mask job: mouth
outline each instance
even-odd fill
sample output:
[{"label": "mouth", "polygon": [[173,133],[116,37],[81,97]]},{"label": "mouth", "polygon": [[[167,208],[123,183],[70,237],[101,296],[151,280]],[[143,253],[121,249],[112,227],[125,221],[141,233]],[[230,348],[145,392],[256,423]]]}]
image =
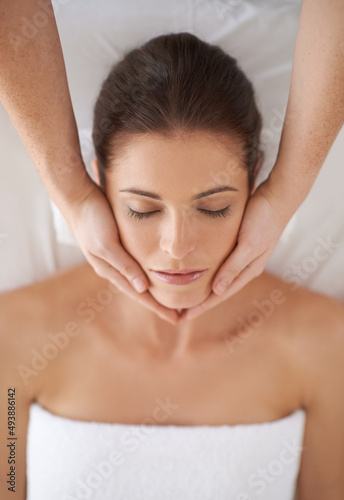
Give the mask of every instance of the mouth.
[{"label": "mouth", "polygon": [[201,272],[207,270],[207,269],[190,268],[187,268],[183,269],[170,269],[156,270],[152,270],[150,271],[157,272],[168,274],[188,274],[197,272]]},{"label": "mouth", "polygon": [[167,269],[169,270],[151,270],[152,273],[164,282],[175,285],[185,285],[190,283],[196,280],[202,276],[208,269],[193,269],[173,270]]}]

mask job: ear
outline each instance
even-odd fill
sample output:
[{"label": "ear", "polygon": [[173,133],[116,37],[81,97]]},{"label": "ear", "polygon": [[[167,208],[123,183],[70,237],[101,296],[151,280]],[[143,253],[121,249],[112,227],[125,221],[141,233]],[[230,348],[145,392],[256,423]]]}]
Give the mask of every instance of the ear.
[{"label": "ear", "polygon": [[100,185],[99,166],[97,158],[94,158],[91,163],[92,171],[95,182],[100,186]]}]

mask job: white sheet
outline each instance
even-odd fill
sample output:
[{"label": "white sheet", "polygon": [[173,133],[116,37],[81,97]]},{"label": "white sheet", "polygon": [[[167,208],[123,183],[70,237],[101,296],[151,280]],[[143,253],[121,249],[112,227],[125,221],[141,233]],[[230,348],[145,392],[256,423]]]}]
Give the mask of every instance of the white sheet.
[{"label": "white sheet", "polygon": [[[266,159],[257,180],[266,178],[275,161],[289,89],[293,53],[302,1],[194,0],[129,0],[125,2],[104,0],[54,0],[54,4],[66,65],[71,95],[87,165],[92,158],[92,149],[87,136],[91,130],[93,106],[101,84],[113,63],[122,57],[123,53],[157,35],[170,32],[189,31],[211,43],[218,44],[236,58],[255,86],[258,103],[263,114],[264,124],[262,137],[266,152]],[[71,236],[70,231],[58,212],[54,213],[46,191],[19,137],[4,110],[0,106],[0,256],[0,293],[44,278],[56,270],[84,261],[84,257],[78,248],[69,244]],[[290,278],[297,273],[301,275],[300,283],[338,298],[344,302],[344,209],[343,196],[344,172],[341,159],[344,153],[344,128],[339,135],[309,196],[289,223],[267,267],[271,272]],[[331,243],[329,251],[319,249],[324,240]]]}]

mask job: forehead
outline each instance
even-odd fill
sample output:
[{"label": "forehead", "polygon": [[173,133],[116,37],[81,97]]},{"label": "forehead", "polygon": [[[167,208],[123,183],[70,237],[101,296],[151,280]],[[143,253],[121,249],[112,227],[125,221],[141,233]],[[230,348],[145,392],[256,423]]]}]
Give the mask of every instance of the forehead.
[{"label": "forehead", "polygon": [[242,166],[241,147],[238,141],[228,136],[224,139],[220,140],[214,135],[198,132],[190,134],[182,134],[167,138],[160,135],[146,134],[130,141],[123,156],[117,159],[116,165],[109,176],[109,182],[113,178],[118,188],[135,186],[145,189],[158,192],[163,196],[175,192],[182,194],[195,194],[203,190],[225,184],[241,189],[247,185],[248,179],[247,170]]}]

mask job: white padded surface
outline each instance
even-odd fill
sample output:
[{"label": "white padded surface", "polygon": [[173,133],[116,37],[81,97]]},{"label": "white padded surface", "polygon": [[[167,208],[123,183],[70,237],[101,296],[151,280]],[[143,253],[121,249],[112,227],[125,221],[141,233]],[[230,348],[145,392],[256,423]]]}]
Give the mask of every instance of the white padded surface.
[{"label": "white padded surface", "polygon": [[[93,152],[90,136],[93,107],[102,82],[113,64],[122,57],[123,53],[159,34],[182,31],[189,31],[211,43],[219,45],[235,57],[255,86],[258,105],[262,111],[264,122],[262,140],[267,155],[257,180],[265,179],[273,166],[277,153],[283,119],[288,97],[293,53],[302,1],[263,0],[259,2],[244,0],[141,0],[120,0],[65,0],[54,2],[71,94],[86,165],[89,167]],[[4,110],[0,106],[0,293],[44,278],[54,271],[84,261],[83,253],[73,244],[74,238],[58,210],[53,207],[42,183],[19,137]],[[281,276],[290,278],[298,273],[302,284],[344,300],[344,209],[343,194],[344,172],[341,159],[344,154],[344,129],[339,135],[309,196],[289,223],[268,265],[269,270]],[[331,249],[318,251],[322,241],[333,242]]]}]

